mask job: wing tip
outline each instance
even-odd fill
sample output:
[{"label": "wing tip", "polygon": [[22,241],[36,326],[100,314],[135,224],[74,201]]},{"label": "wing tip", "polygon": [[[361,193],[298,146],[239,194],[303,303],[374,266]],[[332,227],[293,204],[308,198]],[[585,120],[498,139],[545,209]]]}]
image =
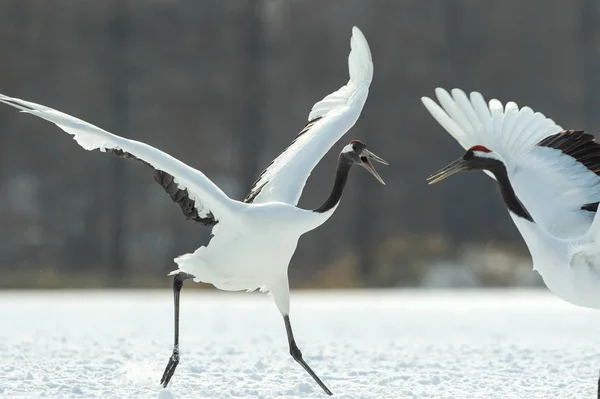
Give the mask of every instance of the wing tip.
[{"label": "wing tip", "polygon": [[448,96],[449,94],[447,90],[441,87],[436,87],[434,90],[436,97],[440,98],[442,96]]},{"label": "wing tip", "polygon": [[351,50],[349,54],[348,59],[350,82],[357,84],[365,83],[371,81],[373,76],[373,66],[371,52],[367,39],[358,27],[354,26],[352,29],[352,34],[350,42],[351,46]]},{"label": "wing tip", "polygon": [[26,102],[20,99],[14,98],[0,93],[0,102],[13,107],[17,109],[21,112],[29,113],[33,110],[30,107],[26,106]]},{"label": "wing tip", "polygon": [[429,97],[425,96],[421,96],[421,101],[426,108],[428,109],[432,106],[437,106],[437,104],[434,100]]},{"label": "wing tip", "polygon": [[[470,100],[474,97],[479,97],[483,98],[483,96],[480,92],[476,91],[471,91],[468,97],[465,91],[459,88],[453,88],[449,91],[442,87],[436,87],[434,90],[436,97],[445,96],[451,96],[453,99],[459,96],[463,96],[469,98]],[[500,101],[495,99],[493,100]]]},{"label": "wing tip", "polygon": [[309,121],[325,116],[328,112],[337,107],[346,104],[354,104],[362,106],[366,100],[368,89],[372,80],[373,74],[373,66],[370,49],[367,41],[361,30],[356,26],[352,28],[351,46],[351,50],[348,57],[348,66],[350,79],[347,84],[338,90],[328,95],[321,100],[314,104],[308,117]]}]

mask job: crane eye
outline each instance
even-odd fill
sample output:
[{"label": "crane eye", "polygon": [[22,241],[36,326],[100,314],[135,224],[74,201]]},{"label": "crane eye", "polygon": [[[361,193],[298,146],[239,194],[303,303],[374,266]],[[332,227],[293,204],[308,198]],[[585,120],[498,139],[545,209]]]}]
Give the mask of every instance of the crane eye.
[{"label": "crane eye", "polygon": [[354,151],[357,151],[357,147],[355,143],[354,145],[353,143],[352,148]]}]

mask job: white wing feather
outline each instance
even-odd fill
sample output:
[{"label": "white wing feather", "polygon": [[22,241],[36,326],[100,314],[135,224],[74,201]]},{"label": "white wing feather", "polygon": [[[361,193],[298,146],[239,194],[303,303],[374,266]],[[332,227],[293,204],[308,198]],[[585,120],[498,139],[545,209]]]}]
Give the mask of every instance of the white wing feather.
[{"label": "white wing feather", "polygon": [[508,176],[517,196],[531,215],[533,219],[543,230],[559,238],[572,238],[581,236],[587,232],[596,214],[582,209],[583,205],[594,203],[600,201],[600,177],[573,158],[564,154],[559,150],[546,147],[536,147],[525,156],[514,160],[513,172]]},{"label": "white wing feather", "polygon": [[363,34],[358,28],[354,27],[351,42],[351,50],[348,60],[350,78],[348,83],[337,91],[330,94],[314,105],[309,115],[309,123],[305,129],[284,152],[275,159],[254,184],[246,200],[254,203],[281,202],[296,205],[300,197],[305,184],[312,170],[329,150],[355,123],[359,117],[367,97],[373,74],[373,67],[369,46]]},{"label": "white wing feather", "polygon": [[152,165],[155,169],[163,171],[173,176],[180,189],[187,189],[191,199],[194,200],[200,216],[205,216],[212,212],[216,219],[227,218],[234,208],[236,201],[231,199],[201,172],[157,149],[141,142],[126,139],[108,132],[100,128],[82,120],[48,107],[34,103],[10,97],[0,94],[0,101],[19,109],[23,112],[31,114],[53,123],[66,132],[72,135],[79,145],[87,150],[98,149],[103,152],[109,149],[120,149]]},{"label": "white wing feather", "polygon": [[581,236],[587,232],[594,218],[594,213],[581,209],[583,205],[594,203],[600,201],[600,178],[574,158],[557,149],[536,145],[545,138],[564,130],[552,120],[528,107],[519,108],[515,102],[508,102],[504,108],[499,100],[491,100],[487,106],[482,94],[475,92],[471,93],[470,99],[459,89],[452,90],[452,96],[445,90],[438,88],[435,93],[442,107],[426,96],[422,98],[423,104],[437,121],[466,149],[476,145],[483,145],[498,154],[505,163],[511,184],[518,198],[523,204],[539,227],[551,235],[562,238],[569,238]]},{"label": "white wing feather", "polygon": [[470,100],[461,89],[453,89],[450,94],[444,89],[438,88],[434,91],[442,107],[428,97],[423,97],[422,102],[435,119],[466,149],[476,145],[483,145],[500,155],[506,163],[526,152],[546,137],[564,130],[551,119],[538,112],[534,112],[528,107],[519,108],[515,102],[508,102],[504,108],[500,101],[493,99],[487,105],[481,93],[475,92],[471,93]]}]

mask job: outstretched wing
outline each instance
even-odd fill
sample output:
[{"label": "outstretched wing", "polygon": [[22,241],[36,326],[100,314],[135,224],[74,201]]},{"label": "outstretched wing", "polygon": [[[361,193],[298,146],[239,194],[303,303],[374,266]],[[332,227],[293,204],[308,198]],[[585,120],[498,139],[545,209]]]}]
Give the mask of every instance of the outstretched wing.
[{"label": "outstretched wing", "polygon": [[153,168],[155,179],[181,208],[186,217],[206,225],[214,225],[220,220],[229,216],[234,209],[236,201],[232,200],[201,172],[188,166],[180,161],[157,149],[141,142],[126,139],[108,132],[98,127],[77,118],[45,106],[10,97],[0,94],[0,101],[19,109],[23,112],[31,114],[53,123],[66,132],[73,135],[78,144],[86,150],[98,149],[103,152],[109,152],[124,158],[136,159]]},{"label": "outstretched wing", "polygon": [[337,91],[329,95],[314,105],[309,115],[309,121],[304,128],[293,141],[262,173],[254,184],[244,201],[250,203],[283,202],[295,205],[297,204],[310,173],[322,158],[337,141],[353,126],[359,117],[367,97],[373,73],[373,68],[369,46],[361,31],[354,26],[351,41],[351,51],[348,59],[350,79],[348,83]]},{"label": "outstretched wing", "polygon": [[516,103],[510,102],[505,105],[495,99],[486,104],[482,95],[476,92],[471,93],[470,99],[460,90],[454,89],[451,94],[438,87],[436,94],[441,105],[426,97],[422,98],[423,103],[436,120],[466,149],[476,145],[483,145],[498,154],[504,162],[512,186],[516,195],[538,225],[547,232],[557,237],[566,238],[581,236],[587,232],[595,216],[600,198],[600,177],[597,173],[600,165],[600,147],[591,136],[580,131],[564,130],[550,119],[528,107],[518,108]]}]

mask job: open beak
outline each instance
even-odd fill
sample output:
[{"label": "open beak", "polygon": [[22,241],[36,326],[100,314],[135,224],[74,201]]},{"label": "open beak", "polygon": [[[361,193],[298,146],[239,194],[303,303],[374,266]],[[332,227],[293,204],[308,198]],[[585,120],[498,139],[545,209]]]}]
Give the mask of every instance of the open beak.
[{"label": "open beak", "polygon": [[466,161],[461,157],[433,174],[427,178],[428,184],[434,184],[458,172],[464,171],[468,170],[468,165]]},{"label": "open beak", "polygon": [[365,149],[362,152],[360,156],[361,161],[361,165],[371,174],[382,184],[385,185],[385,183],[378,173],[375,169],[371,161],[372,160],[380,163],[385,165],[389,165],[388,162],[369,151]]}]

